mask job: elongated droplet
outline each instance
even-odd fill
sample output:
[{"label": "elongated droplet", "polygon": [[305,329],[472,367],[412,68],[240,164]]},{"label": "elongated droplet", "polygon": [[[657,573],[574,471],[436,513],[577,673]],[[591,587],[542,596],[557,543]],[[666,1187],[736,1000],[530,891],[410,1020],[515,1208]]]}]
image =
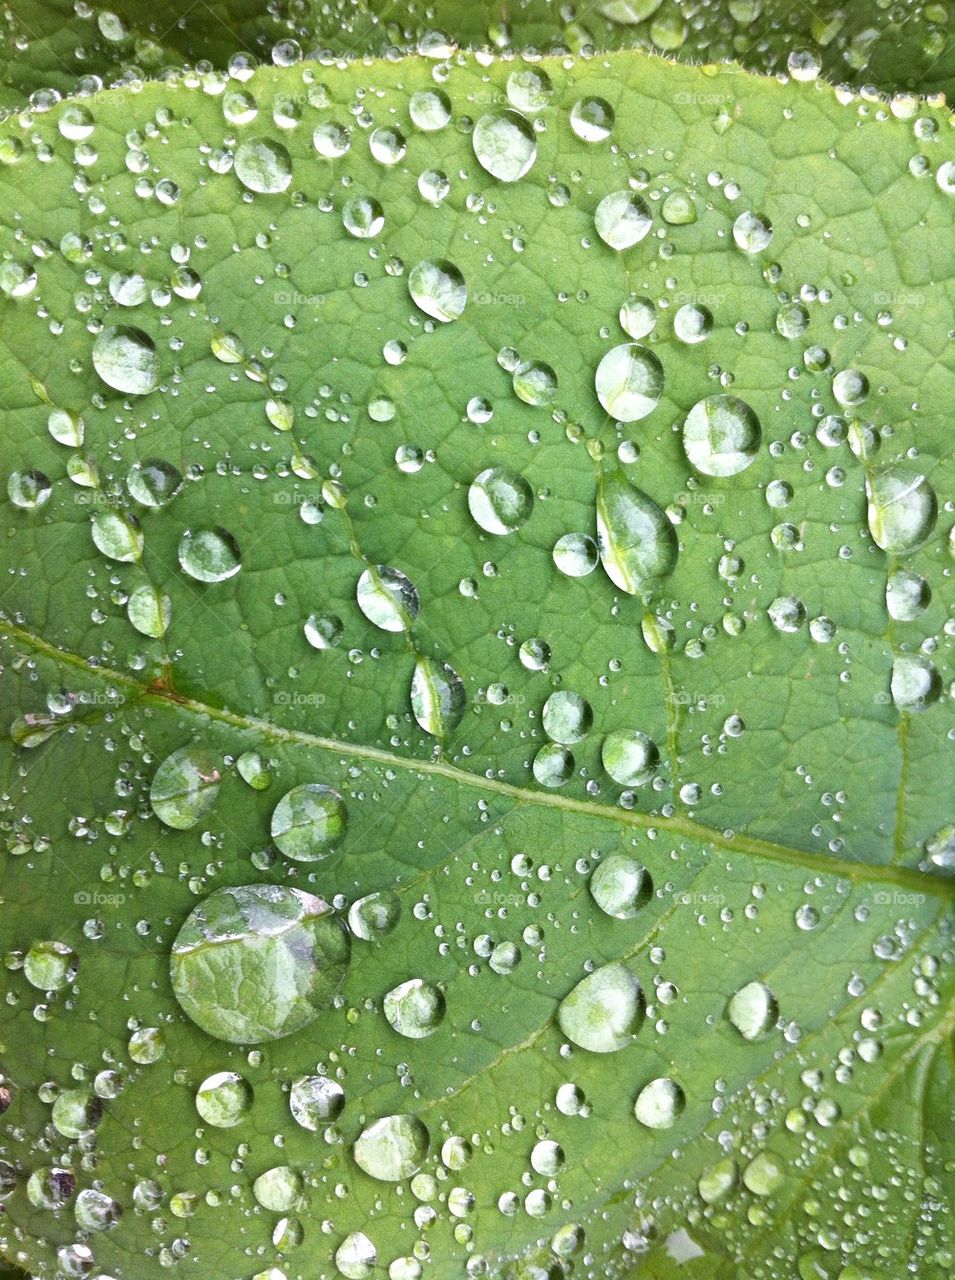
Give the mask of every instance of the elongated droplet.
[{"label": "elongated droplet", "polygon": [[874,540],[880,548],[893,555],[903,555],[915,550],[927,540],[935,527],[938,511],[937,497],[932,486],[924,475],[909,468],[889,468],[875,475],[867,484],[868,508],[868,526]]},{"label": "elongated droplet", "polygon": [[663,511],[650,497],[633,486],[620,471],[601,475],[597,496],[597,538],[601,561],[608,576],[618,588],[632,595],[647,595],[676,567],[679,547],[675,531]]},{"label": "elongated droplet", "polygon": [[449,664],[440,662],[426,656],[421,656],[417,659],[412,679],[410,698],[413,714],[420,727],[432,736],[441,737],[450,732],[459,724],[464,713],[466,701],[464,686],[459,676]]}]

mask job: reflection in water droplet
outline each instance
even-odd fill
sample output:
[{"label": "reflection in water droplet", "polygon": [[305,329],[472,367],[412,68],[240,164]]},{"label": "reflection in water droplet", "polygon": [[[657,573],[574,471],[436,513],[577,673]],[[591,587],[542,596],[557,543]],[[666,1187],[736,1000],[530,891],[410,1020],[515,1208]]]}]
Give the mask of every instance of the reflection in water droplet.
[{"label": "reflection in water droplet", "polygon": [[347,810],[340,794],[332,788],[320,783],[308,783],[297,786],[285,794],[276,805],[271,818],[270,833],[277,848],[287,857],[300,862],[313,862],[323,860],[331,854],[343,838],[347,822]]},{"label": "reflection in water droplet", "polygon": [[58,991],[70,985],[75,978],[78,970],[79,962],[75,953],[67,944],[54,940],[35,942],[26,953],[23,964],[23,973],[29,983],[40,991]]},{"label": "reflection in water droplet", "polygon": [[178,550],[179,563],[184,572],[197,581],[208,583],[218,583],[233,577],[241,569],[241,557],[237,542],[226,529],[218,528],[187,530],[181,538]]},{"label": "reflection in water droplet", "polygon": [[463,683],[457,673],[449,664],[439,662],[427,656],[419,656],[416,662],[412,679],[410,698],[412,710],[416,721],[424,731],[436,737],[442,737],[453,730],[460,722],[466,708],[466,697]]},{"label": "reflection in water droplet", "polygon": [[502,182],[516,182],[528,172],[537,158],[537,144],[533,126],[516,110],[504,110],[487,114],[479,119],[473,130],[472,141],[475,155],[482,168]]},{"label": "reflection in water droplet", "polygon": [[709,476],[722,477],[738,474],[752,464],[757,454],[761,439],[761,430],[758,418],[749,405],[737,397],[726,395],[714,395],[699,401],[690,411],[685,421],[683,431],[683,443],[688,460],[698,471]]},{"label": "reflection in water droplet", "polygon": [[315,649],[321,651],[334,648],[339,644],[343,633],[343,624],[341,618],[334,614],[310,614],[304,625],[304,634],[309,644]]},{"label": "reflection in water droplet", "polygon": [[736,244],[744,253],[753,254],[763,251],[768,247],[773,235],[773,227],[768,218],[763,214],[746,211],[740,214],[736,219],[733,226],[733,236]]},{"label": "reflection in water droplet", "polygon": [[595,377],[596,392],[602,407],[618,421],[627,423],[640,420],[652,412],[659,402],[664,386],[663,367],[656,355],[647,348],[636,344],[622,344],[613,348],[603,356],[598,366]]},{"label": "reflection in water droplet", "polygon": [[256,1044],[290,1035],[308,1025],[333,1000],[345,976],[350,952],[348,933],[326,902],[304,891],[268,884],[217,889],[192,910],[174,942],[171,957],[171,982],[180,1005],[193,1022],[215,1039],[242,1044]]},{"label": "reflection in water droplet", "polygon": [[157,386],[159,375],[159,361],[152,338],[138,328],[126,326],[115,326],[104,329],[97,337],[93,345],[92,360],[95,371],[107,386],[128,395],[145,395]]},{"label": "reflection in water droplet", "polygon": [[654,1129],[666,1129],[673,1126],[685,1108],[685,1097],[683,1089],[671,1078],[661,1077],[653,1080],[643,1087],[637,1097],[634,1107],[634,1113],[638,1121],[646,1127]]},{"label": "reflection in water droplet", "polygon": [[229,1071],[221,1071],[206,1078],[198,1088],[195,1100],[196,1109],[205,1122],[219,1128],[230,1128],[239,1124],[251,1111],[253,1100],[253,1091],[248,1082],[239,1074]]},{"label": "reflection in water droplet", "polygon": [[559,1025],[564,1035],[578,1047],[597,1053],[614,1052],[629,1045],[640,1028],[644,1019],[645,1003],[641,985],[633,973],[622,963],[611,963],[598,968],[582,979],[560,1003],[558,1014]]},{"label": "reflection in water droplet", "polygon": [[158,767],[151,783],[149,799],[154,813],[165,825],[178,830],[186,830],[196,825],[212,806],[218,793],[221,777],[217,758],[199,745],[190,745],[179,749],[165,758]]},{"label": "reflection in water droplet", "polygon": [[102,1101],[90,1089],[65,1089],[56,1099],[53,1105],[51,1118],[54,1127],[60,1135],[70,1139],[78,1139],[85,1134],[92,1133],[98,1126],[103,1116],[104,1109]]},{"label": "reflection in water droplet", "polygon": [[427,1156],[431,1138],[421,1119],[409,1115],[399,1114],[383,1117],[365,1128],[354,1143],[353,1154],[357,1165],[371,1177],[383,1181],[396,1182],[408,1178],[418,1171]]},{"label": "reflection in water droplet", "polygon": [[48,477],[40,470],[14,471],[9,477],[7,491],[12,503],[23,510],[35,510],[43,506],[50,498],[53,487]]},{"label": "reflection in water droplet", "polygon": [[935,664],[921,654],[901,654],[896,656],[893,663],[890,688],[893,702],[899,710],[911,712],[924,711],[939,699],[942,689],[942,682]]},{"label": "reflection in water droplet", "polygon": [[479,527],[489,533],[502,536],[516,532],[528,519],[533,507],[533,494],[529,484],[521,475],[505,468],[495,467],[483,470],[475,478],[468,491],[468,505],[472,516]]},{"label": "reflection in water droplet", "polygon": [[459,318],[464,312],[468,297],[468,290],[463,275],[454,264],[445,260],[432,261],[428,260],[417,263],[410,271],[408,281],[409,292],[414,302],[425,314],[443,323],[449,323]]},{"label": "reflection in water droplet", "polygon": [[619,314],[619,322],[626,333],[631,337],[638,340],[648,335],[656,325],[656,312],[652,299],[631,295],[621,306]]},{"label": "reflection in water droplet", "polygon": [[611,855],[598,863],[591,875],[589,885],[590,893],[598,907],[608,915],[618,919],[631,919],[650,901],[653,891],[652,878],[646,868],[634,858],[628,855]]},{"label": "reflection in water droplet", "polygon": [[552,788],[558,788],[566,784],[573,775],[575,760],[572,752],[567,748],[555,743],[548,743],[540,748],[533,759],[532,770],[535,779],[539,784]]},{"label": "reflection in water droplet", "polygon": [[512,375],[512,386],[519,399],[533,407],[545,407],[553,403],[556,396],[558,384],[556,373],[551,366],[542,361],[530,360],[517,363]]},{"label": "reflection in water droplet", "polygon": [[385,995],[383,1005],[385,1017],[394,1030],[406,1038],[421,1039],[433,1034],[443,1022],[446,1012],[445,997],[436,985],[421,979],[411,979],[394,988]]},{"label": "reflection in water droplet", "polygon": [[868,526],[873,539],[880,548],[892,555],[903,555],[915,550],[928,539],[935,527],[938,511],[937,497],[932,486],[924,475],[912,469],[899,467],[883,470],[867,481],[868,511]]},{"label": "reflection in water droplet", "polygon": [[552,741],[566,745],[571,745],[583,739],[592,728],[593,718],[592,708],[585,698],[575,692],[564,690],[560,690],[550,695],[545,703],[542,712],[542,725],[546,734]]},{"label": "reflection in water droplet", "polygon": [[313,1075],[299,1078],[292,1084],[289,1097],[290,1111],[296,1122],[305,1129],[317,1131],[335,1122],[342,1113],[345,1103],[345,1094],[341,1085],[325,1076]]},{"label": "reflection in water droplet", "polygon": [[106,557],[119,563],[130,563],[139,561],[142,555],[144,541],[142,532],[133,516],[109,509],[101,509],[94,512],[91,518],[91,531],[94,545]]},{"label": "reflection in water droplet", "polygon": [[762,982],[752,981],[738,990],[729,1001],[727,1008],[727,1015],[731,1023],[743,1038],[750,1041],[758,1039],[773,1027],[778,1017],[778,1005],[773,992]]},{"label": "reflection in water droplet", "polygon": [[931,602],[931,590],[926,580],[916,573],[901,568],[890,575],[886,587],[886,600],[887,610],[891,618],[898,621],[912,621],[923,614]]},{"label": "reflection in water droplet", "polygon": [[127,616],[134,629],[141,634],[153,638],[161,638],[166,632],[171,620],[172,605],[170,597],[160,592],[151,585],[144,584],[134,589],[127,602]]},{"label": "reflection in water droplet", "polygon": [[615,119],[614,110],[607,101],[599,97],[586,97],[575,102],[570,113],[570,124],[573,131],[578,138],[587,143],[595,143],[603,141],[610,135]]},{"label": "reflection in water droplet", "polygon": [[662,509],[647,495],[632,485],[620,471],[602,475],[598,486],[597,503],[597,540],[602,564],[609,578],[620,589],[632,595],[646,595],[654,589],[660,579],[670,574],[676,566],[678,551],[676,533]]},{"label": "reflection in water droplet", "polygon": [[340,1275],[346,1280],[370,1280],[377,1262],[377,1250],[368,1236],[361,1232],[354,1232],[346,1237],[335,1252],[335,1265]]},{"label": "reflection in water droplet", "polygon": [[276,194],[285,191],[291,183],[292,175],[291,160],[287,149],[281,144],[267,138],[255,138],[242,142],[236,150],[234,165],[236,175],[241,183],[251,192],[263,194]]},{"label": "reflection in water droplet", "polygon": [[390,934],[397,924],[401,915],[400,901],[396,895],[387,889],[364,896],[356,900],[351,906],[348,913],[348,924],[353,936],[365,941],[375,941]]},{"label": "reflection in water droplet", "polygon": [[595,227],[602,240],[610,247],[619,251],[632,247],[647,235],[653,225],[650,211],[643,199],[633,191],[621,190],[605,196],[599,203],[595,212]]},{"label": "reflection in water droplet", "polygon": [[785,1178],[785,1165],[781,1157],[770,1151],[763,1151],[752,1160],[743,1171],[742,1180],[747,1189],[757,1196],[770,1196],[782,1186]]},{"label": "reflection in water droplet", "polygon": [[175,466],[161,459],[148,459],[133,465],[127,478],[127,486],[132,497],[142,505],[153,508],[160,508],[168,505],[180,490],[182,483],[182,475]]},{"label": "reflection in water droplet", "polygon": [[390,632],[407,631],[420,611],[420,600],[414,584],[400,571],[390,566],[379,565],[368,567],[360,576],[356,589],[357,604],[368,620],[381,629]]},{"label": "reflection in water droplet", "polygon": [[596,543],[589,535],[581,533],[568,533],[561,536],[554,545],[552,553],[555,565],[565,575],[572,578],[578,578],[586,576],[593,572],[599,561],[599,556]]}]

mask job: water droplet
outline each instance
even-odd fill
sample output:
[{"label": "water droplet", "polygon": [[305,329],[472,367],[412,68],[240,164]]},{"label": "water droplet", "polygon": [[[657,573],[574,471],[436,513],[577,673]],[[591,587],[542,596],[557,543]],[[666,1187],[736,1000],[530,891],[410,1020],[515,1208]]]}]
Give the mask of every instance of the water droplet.
[{"label": "water droplet", "polygon": [[266,1171],[255,1179],[253,1186],[253,1194],[257,1202],[265,1209],[280,1213],[294,1209],[301,1196],[303,1187],[302,1175],[288,1166],[276,1166]]},{"label": "water droplet", "polygon": [[99,551],[109,559],[122,563],[136,562],[141,558],[143,547],[143,535],[134,518],[110,509],[100,509],[93,512],[91,519],[91,531],[94,544]]},{"label": "water droplet", "polygon": [[627,787],[637,787],[649,782],[659,766],[659,754],[655,743],[645,734],[637,730],[616,730],[607,734],[602,744],[601,755],[603,765],[612,779],[620,785]]},{"label": "water droplet", "polygon": [[942,687],[942,682],[936,667],[929,659],[919,654],[902,654],[896,656],[893,663],[890,688],[893,702],[899,710],[914,712],[924,711],[940,698]]},{"label": "water droplet", "polygon": [[230,1071],[220,1071],[206,1078],[198,1088],[195,1100],[196,1109],[204,1122],[218,1128],[231,1128],[241,1123],[251,1111],[253,1100],[253,1089],[241,1075]]},{"label": "water droplet", "polygon": [[529,519],[533,506],[533,494],[529,484],[522,476],[506,468],[495,467],[483,470],[475,478],[468,491],[468,505],[473,518],[480,528],[491,534],[502,536],[516,532]]},{"label": "water droplet", "polygon": [[186,830],[196,825],[213,804],[218,793],[221,777],[217,759],[209,752],[199,746],[191,745],[177,750],[163,760],[154,775],[150,790],[150,803],[154,813],[164,824],[178,830]]},{"label": "water droplet", "polygon": [[532,167],[537,157],[537,141],[532,125],[516,110],[504,110],[487,114],[480,118],[474,128],[472,138],[474,153],[480,165],[494,177],[503,182],[515,182],[522,178]]},{"label": "water droplet", "polygon": [[36,510],[46,504],[52,494],[52,486],[50,480],[43,472],[36,470],[14,471],[9,477],[7,489],[10,499],[14,505],[24,510]]},{"label": "water droplet", "polygon": [[552,554],[556,567],[565,575],[572,578],[578,578],[586,576],[593,572],[599,561],[599,555],[596,543],[589,535],[581,533],[569,533],[560,537],[554,545]]},{"label": "water droplet", "polygon": [[261,194],[277,194],[285,191],[291,183],[292,177],[291,159],[287,150],[283,145],[267,138],[255,138],[242,142],[236,150],[234,165],[236,175],[241,183],[250,191]]},{"label": "water droplet", "polygon": [[429,1132],[421,1120],[410,1115],[398,1114],[383,1117],[365,1128],[356,1140],[353,1149],[354,1158],[359,1167],[370,1176],[381,1181],[397,1182],[408,1178],[418,1171],[427,1156],[430,1143]]},{"label": "water droplet", "polygon": [[924,475],[908,468],[890,468],[880,472],[867,481],[868,511],[868,526],[873,539],[880,548],[892,555],[903,555],[915,550],[929,538],[936,524],[938,509],[937,499],[933,488]]},{"label": "water droplet", "polygon": [[680,1085],[670,1078],[662,1077],[653,1080],[643,1087],[637,1097],[634,1107],[634,1113],[638,1121],[646,1127],[654,1129],[666,1129],[672,1127],[685,1109],[685,1094]]},{"label": "water droplet", "polygon": [[315,649],[322,651],[332,649],[340,643],[343,633],[343,624],[341,618],[333,614],[310,614],[304,625],[304,634],[309,644]]},{"label": "water droplet", "polygon": [[746,211],[740,214],[736,219],[733,226],[733,236],[736,244],[744,253],[755,254],[765,250],[770,244],[773,234],[772,224],[764,214]]},{"label": "water droplet", "polygon": [[299,1125],[310,1131],[318,1131],[335,1122],[342,1113],[345,1103],[345,1092],[339,1083],[321,1075],[300,1077],[292,1084],[289,1097],[289,1105],[292,1116]]},{"label": "water droplet", "polygon": [[778,1017],[778,1006],[775,996],[768,986],[758,981],[751,981],[738,990],[729,1001],[727,1008],[728,1019],[743,1038],[750,1041],[757,1040],[773,1027]]},{"label": "water droplet", "polygon": [[560,1003],[558,1014],[559,1025],[564,1035],[580,1048],[597,1053],[606,1053],[620,1050],[632,1042],[644,1019],[645,1005],[642,988],[634,974],[623,963],[611,963],[598,968],[582,979]]},{"label": "water droplet", "polygon": [[153,340],[140,329],[127,326],[106,327],[96,338],[93,345],[92,360],[95,371],[108,387],[128,395],[146,395],[157,386],[159,375],[159,361]]},{"label": "water droplet", "polygon": [[143,506],[154,508],[161,508],[169,504],[180,490],[182,483],[182,475],[172,464],[160,459],[148,459],[133,466],[127,478],[127,487],[132,497]]},{"label": "water droplet", "polygon": [[440,662],[426,656],[419,656],[416,662],[412,679],[410,696],[412,711],[419,726],[427,733],[440,738],[453,730],[461,722],[466,706],[466,696],[463,683],[457,673],[449,664]]},{"label": "water droplet", "polygon": [[772,624],[778,631],[791,633],[798,631],[806,619],[806,610],[804,604],[798,599],[794,597],[776,597],[767,608],[767,613]]},{"label": "water droplet", "polygon": [[727,1157],[705,1172],[698,1181],[698,1188],[701,1199],[707,1204],[717,1203],[726,1197],[737,1185],[739,1175],[737,1163],[732,1157]]},{"label": "water droplet", "polygon": [[206,583],[218,583],[233,577],[241,569],[241,557],[238,545],[231,533],[220,527],[207,529],[187,530],[179,541],[178,560],[183,571],[195,580]]},{"label": "water droplet", "polygon": [[690,411],[684,423],[683,434],[684,449],[691,465],[706,476],[724,477],[738,474],[751,465],[757,454],[761,439],[761,428],[755,413],[746,402],[734,396],[714,395],[699,401]]},{"label": "water droplet", "polygon": [[443,323],[449,323],[461,317],[468,301],[468,290],[463,275],[453,263],[445,260],[432,261],[427,260],[418,263],[410,271],[408,281],[409,292],[414,302],[425,314]]},{"label": "water droplet", "polygon": [[401,907],[399,898],[389,890],[372,893],[356,900],[351,906],[348,913],[348,924],[353,936],[365,941],[376,941],[389,935],[397,924],[401,915]]},{"label": "water droplet", "polygon": [[346,1280],[370,1280],[377,1262],[377,1251],[372,1241],[363,1232],[355,1232],[346,1237],[335,1252],[335,1264],[341,1276]]},{"label": "water droplet", "polygon": [[400,571],[390,566],[369,566],[361,575],[356,586],[357,603],[365,617],[376,626],[388,632],[399,632],[409,630],[420,609],[420,600],[414,584]]},{"label": "water droplet", "polygon": [[299,862],[321,861],[331,854],[343,838],[347,822],[347,810],[339,792],[322,783],[308,783],[294,787],[279,800],[272,814],[270,832],[273,841],[283,855]]},{"label": "water droplet", "polygon": [[58,991],[70,985],[76,977],[79,962],[75,952],[66,944],[53,940],[45,940],[33,944],[24,956],[23,972],[29,984],[42,991]]},{"label": "water droplet", "polygon": [[384,212],[378,200],[369,196],[356,196],[346,201],[342,213],[343,226],[352,236],[362,239],[369,239],[378,236],[384,227]]},{"label": "water droplet", "polygon": [[621,190],[605,196],[599,203],[595,212],[595,227],[602,240],[611,248],[620,251],[630,248],[644,238],[650,231],[652,224],[651,212],[643,199],[633,191]]},{"label": "water droplet", "polygon": [[785,1164],[780,1157],[769,1151],[763,1151],[752,1160],[743,1171],[742,1180],[747,1189],[757,1196],[770,1196],[781,1187],[785,1179]]},{"label": "water droplet", "polygon": [[634,296],[630,296],[621,307],[619,315],[619,322],[626,333],[631,337],[638,340],[648,335],[656,325],[656,312],[653,302],[649,298]]},{"label": "water droplet", "polygon": [[575,760],[572,752],[565,747],[554,743],[547,743],[537,751],[532,764],[532,770],[535,780],[541,785],[551,788],[559,788],[567,783],[573,775]]},{"label": "water droplet", "polygon": [[436,985],[421,979],[411,979],[394,988],[385,995],[383,1005],[385,1017],[394,1030],[401,1035],[411,1039],[422,1039],[434,1033],[444,1020],[446,1009],[445,997]]},{"label": "water droplet", "polygon": [[134,629],[141,634],[153,638],[160,638],[166,633],[171,619],[172,606],[170,597],[162,593],[150,584],[144,584],[134,589],[127,602],[127,616]]},{"label": "water droplet", "polygon": [[551,695],[545,703],[542,712],[542,724],[545,732],[552,741],[566,745],[571,745],[583,739],[591,729],[593,721],[593,713],[589,702],[579,694],[565,690],[559,690]]},{"label": "water droplet", "polygon": [[242,1044],[256,1044],[290,1035],[311,1023],[320,1011],[330,1005],[345,976],[349,955],[349,936],[326,902],[308,893],[275,885],[245,885],[216,890],[191,912],[172,946],[171,981],[178,1001],[191,1020],[215,1039]]},{"label": "water droplet", "polygon": [[676,533],[663,511],[650,497],[633,486],[620,471],[600,476],[597,498],[597,540],[602,564],[609,578],[620,589],[631,595],[646,595],[675,568],[678,554]]},{"label": "water droplet", "polygon": [[898,568],[888,579],[886,589],[886,603],[889,616],[898,621],[913,621],[924,613],[931,601],[931,590],[926,580],[916,573]]},{"label": "water droplet", "polygon": [[590,893],[598,907],[608,915],[617,919],[631,919],[650,901],[653,891],[653,884],[650,874],[645,867],[632,857],[620,854],[607,857],[598,863],[591,875],[589,885]]},{"label": "water droplet", "polygon": [[703,342],[709,335],[712,328],[713,320],[712,314],[706,307],[688,303],[678,309],[673,319],[674,331],[677,338],[688,345],[693,345]]},{"label": "water droplet", "polygon": [[604,355],[596,369],[595,386],[598,399],[605,410],[618,421],[628,423],[640,420],[649,415],[658,404],[664,388],[664,370],[657,356],[647,348],[636,344],[622,344],[613,348]]},{"label": "water droplet", "polygon": [[603,142],[610,135],[615,119],[614,110],[607,101],[599,97],[586,97],[577,101],[573,106],[570,113],[570,124],[573,131],[580,140],[589,143]]},{"label": "water droplet", "polygon": [[101,1121],[104,1111],[103,1102],[90,1089],[69,1089],[62,1092],[56,1099],[53,1105],[51,1118],[54,1126],[58,1133],[69,1139],[77,1139],[95,1130]]}]

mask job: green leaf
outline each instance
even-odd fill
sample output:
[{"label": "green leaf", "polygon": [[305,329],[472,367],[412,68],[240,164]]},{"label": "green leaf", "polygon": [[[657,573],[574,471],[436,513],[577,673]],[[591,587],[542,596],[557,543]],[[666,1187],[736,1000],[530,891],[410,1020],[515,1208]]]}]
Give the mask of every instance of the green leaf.
[{"label": "green leaf", "polygon": [[539,60],[554,93],[531,109],[517,64],[461,55],[437,79],[427,58],[265,69],[243,82],[244,108],[185,80],[96,96],[5,124],[1,364],[8,501],[3,503],[4,774],[1,1251],[30,1272],[159,1278],[180,1267],[206,1278],[357,1275],[428,1276],[945,1276],[955,1247],[943,1208],[951,1177],[951,615],[952,171],[938,138],[949,121],[934,107],[897,104],[619,52],[598,58]]}]

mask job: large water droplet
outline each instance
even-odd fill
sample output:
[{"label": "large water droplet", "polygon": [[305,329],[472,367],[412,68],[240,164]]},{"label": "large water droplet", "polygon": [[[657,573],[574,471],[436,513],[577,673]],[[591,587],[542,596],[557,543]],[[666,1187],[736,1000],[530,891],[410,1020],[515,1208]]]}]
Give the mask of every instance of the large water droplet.
[{"label": "large water droplet", "polygon": [[432,1035],[443,1022],[446,1011],[445,997],[437,986],[422,979],[411,979],[392,989],[384,997],[383,1008],[386,1019],[396,1032],[410,1039],[420,1039]]},{"label": "large water droplet", "polygon": [[275,885],[246,885],[216,890],[191,912],[172,946],[171,981],[178,1001],[192,1021],[218,1040],[255,1045],[289,1035],[308,1025],[333,1000],[346,974],[349,956],[349,937],[328,903],[308,893]]},{"label": "large water droplet", "polygon": [[417,723],[425,732],[440,738],[453,730],[460,722],[466,708],[466,697],[463,683],[458,675],[449,664],[439,662],[427,656],[419,656],[416,662],[412,679],[410,698],[412,710]]},{"label": "large water droplet", "polygon": [[591,875],[589,885],[590,892],[596,904],[608,915],[618,919],[631,919],[650,901],[653,891],[652,879],[646,868],[634,858],[628,855],[619,854],[609,856],[598,863]]},{"label": "large water droplet", "polygon": [[263,194],[274,194],[284,192],[291,183],[292,175],[291,159],[287,150],[283,145],[267,138],[254,138],[241,143],[236,150],[234,166],[236,175],[244,187],[253,192]]},{"label": "large water droplet", "polygon": [[599,203],[595,212],[595,227],[602,240],[610,247],[619,251],[632,247],[647,235],[652,225],[651,214],[644,200],[634,192],[622,190],[606,195]]},{"label": "large water droplet", "polygon": [[143,395],[153,390],[157,384],[159,376],[159,361],[153,340],[140,329],[127,326],[115,326],[104,329],[97,337],[93,346],[92,359],[94,368],[104,383],[113,389],[129,395]]},{"label": "large water droplet", "polygon": [[618,421],[628,423],[642,419],[652,412],[659,402],[664,386],[663,367],[656,355],[647,348],[636,344],[622,344],[613,348],[603,356],[597,368],[595,379],[596,392],[602,407]]},{"label": "large water droplet", "polygon": [[560,1003],[558,1014],[560,1028],[567,1038],[581,1048],[597,1053],[606,1053],[620,1050],[631,1043],[643,1022],[645,1003],[641,985],[633,973],[622,963],[610,963],[585,976]]},{"label": "large water droplet", "polygon": [[542,710],[542,723],[545,733],[555,742],[567,745],[571,745],[583,739],[592,727],[593,713],[589,702],[578,693],[567,690],[559,690],[551,695],[546,701]]},{"label": "large water droplet", "polygon": [[416,305],[427,315],[443,323],[449,323],[459,318],[464,312],[468,298],[468,289],[462,273],[453,263],[445,260],[432,261],[428,260],[417,263],[410,271],[408,281],[409,292]]},{"label": "large water droplet", "polygon": [[677,538],[673,527],[663,511],[650,497],[633,486],[620,471],[601,475],[597,496],[597,540],[602,564],[612,582],[620,589],[632,595],[646,595],[675,568],[678,554]]},{"label": "large water droplet", "polygon": [[241,557],[237,542],[227,530],[219,528],[187,530],[179,541],[178,560],[183,571],[195,580],[206,583],[218,583],[233,577],[241,569]]},{"label": "large water droplet", "polygon": [[913,712],[924,711],[941,697],[942,683],[938,671],[933,662],[920,654],[900,654],[895,657],[892,669],[890,688],[893,702],[899,710]]},{"label": "large water droplet", "polygon": [[516,182],[528,172],[537,158],[537,144],[533,126],[516,110],[504,110],[487,114],[479,119],[473,130],[472,141],[476,158],[482,167],[494,177],[503,182]]},{"label": "large water droplet", "polygon": [[772,1028],[778,1016],[778,1007],[775,996],[768,986],[758,981],[751,981],[738,990],[730,1000],[727,1006],[727,1015],[729,1020],[743,1038],[751,1041],[756,1040]]},{"label": "large water droplet", "polygon": [[758,453],[761,437],[759,420],[750,406],[737,397],[726,395],[714,395],[699,401],[690,411],[684,423],[683,434],[684,447],[688,460],[698,471],[709,476],[722,477],[738,474],[752,463]]},{"label": "large water droplet", "polygon": [[248,1082],[238,1073],[230,1071],[220,1071],[206,1078],[198,1088],[195,1100],[196,1109],[204,1122],[218,1128],[231,1128],[241,1123],[251,1111],[253,1100],[253,1091]]},{"label": "large water droplet", "polygon": [[621,786],[634,787],[643,785],[651,779],[659,766],[659,753],[655,743],[645,734],[637,730],[614,730],[605,736],[601,750],[602,763],[611,778]]},{"label": "large water droplet", "polygon": [[122,563],[136,562],[141,558],[144,544],[143,535],[141,530],[133,517],[120,512],[108,509],[99,509],[91,516],[91,531],[94,544],[99,551],[109,559]]},{"label": "large water droplet", "polygon": [[931,590],[926,580],[916,573],[900,568],[890,575],[886,587],[886,603],[889,616],[898,621],[913,621],[924,613],[931,601]]},{"label": "large water droplet", "polygon": [[388,935],[396,927],[401,915],[401,906],[399,898],[388,889],[370,894],[356,900],[348,910],[348,924],[353,936],[365,941],[375,941]]},{"label": "large water droplet", "polygon": [[218,760],[211,753],[197,745],[190,745],[175,751],[161,762],[153,778],[150,790],[150,803],[154,813],[164,824],[178,830],[186,830],[196,825],[213,804],[218,793],[221,777]]},{"label": "large water droplet", "polygon": [[341,1085],[325,1076],[313,1075],[299,1078],[292,1083],[289,1098],[290,1111],[296,1122],[305,1129],[317,1131],[335,1122],[341,1114],[345,1104],[345,1094]]},{"label": "large water droplet", "polygon": [[23,969],[24,975],[30,984],[41,991],[58,991],[70,985],[76,976],[79,962],[75,953],[67,944],[54,940],[45,940],[32,944],[24,958]]},{"label": "large water droplet", "polygon": [[368,567],[360,576],[356,589],[357,604],[368,620],[381,629],[390,632],[407,631],[420,611],[420,600],[414,584],[400,571],[390,566],[379,565]]},{"label": "large water droplet", "polygon": [[933,487],[924,475],[910,468],[889,468],[872,477],[867,483],[868,509],[868,524],[871,535],[878,546],[891,555],[906,554],[918,548],[929,538],[936,524],[938,509],[937,499]]},{"label": "large water droplet", "polygon": [[406,1114],[384,1116],[365,1128],[356,1140],[353,1149],[354,1159],[362,1170],[377,1180],[395,1182],[408,1178],[418,1171],[427,1156],[431,1138],[426,1127],[420,1119]]},{"label": "large water droplet", "polygon": [[272,814],[270,832],[275,845],[285,856],[299,862],[315,862],[327,858],[342,840],[347,822],[347,810],[339,792],[322,783],[306,783],[293,788],[280,799]]},{"label": "large water droplet", "polygon": [[634,1113],[638,1121],[646,1127],[654,1129],[666,1129],[672,1127],[685,1108],[685,1097],[683,1089],[673,1079],[661,1077],[653,1080],[643,1087],[637,1097],[634,1108]]},{"label": "large water droplet", "polygon": [[468,491],[468,504],[472,516],[481,529],[496,535],[503,536],[517,531],[528,519],[533,507],[533,494],[529,484],[521,475],[505,468],[495,467],[483,470],[475,478]]}]

